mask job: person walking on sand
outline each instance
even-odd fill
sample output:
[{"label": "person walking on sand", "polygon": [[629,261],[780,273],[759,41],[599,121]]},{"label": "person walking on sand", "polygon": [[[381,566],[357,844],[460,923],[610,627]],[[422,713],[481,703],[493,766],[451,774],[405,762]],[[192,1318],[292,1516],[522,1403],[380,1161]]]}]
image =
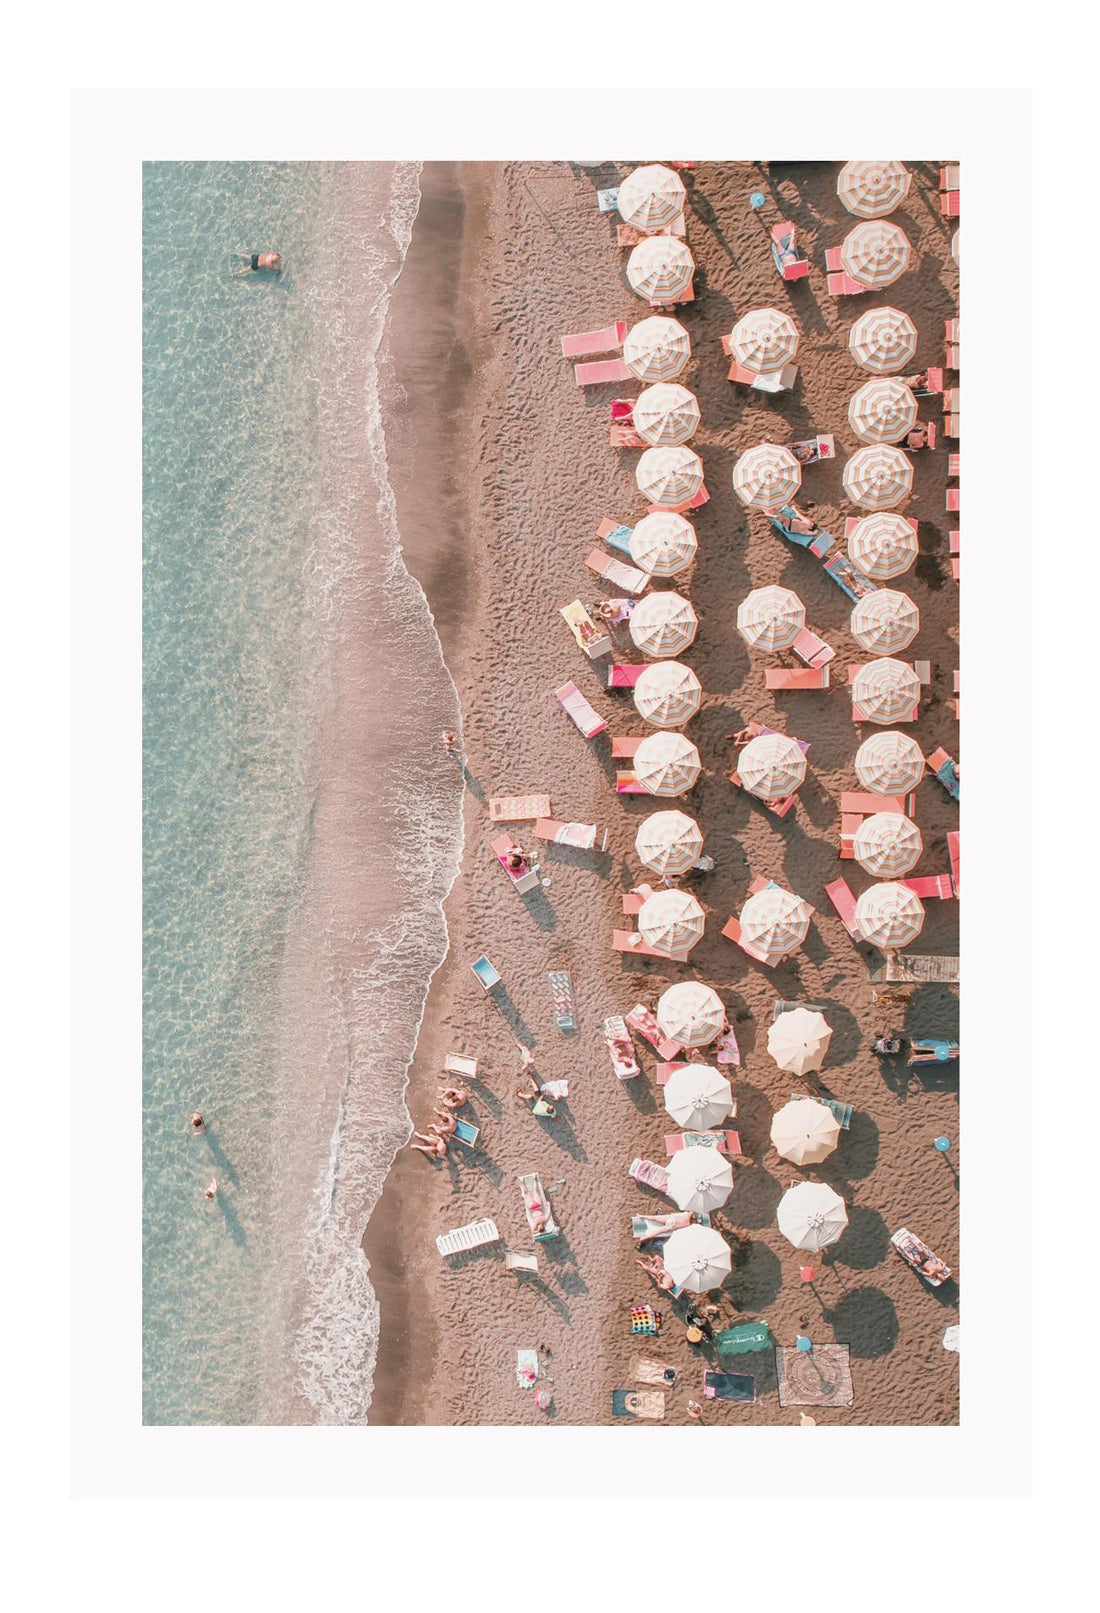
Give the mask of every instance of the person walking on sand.
[{"label": "person walking on sand", "polygon": [[266,271],[281,274],[281,254],[270,250],[257,253],[237,252],[233,255],[244,260],[243,265],[233,270],[234,275],[246,275]]},{"label": "person walking on sand", "polygon": [[205,1122],[201,1112],[196,1111],[191,1115],[190,1126],[193,1135],[202,1135],[205,1131]]}]

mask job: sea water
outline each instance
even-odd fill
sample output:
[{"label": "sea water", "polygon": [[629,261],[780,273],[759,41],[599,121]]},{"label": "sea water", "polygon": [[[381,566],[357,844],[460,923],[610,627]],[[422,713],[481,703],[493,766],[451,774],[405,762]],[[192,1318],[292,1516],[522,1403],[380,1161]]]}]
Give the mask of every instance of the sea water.
[{"label": "sea water", "polygon": [[[419,198],[416,164],[153,163],[144,168],[144,944],[143,1417],[150,1424],[367,1421],[378,1326],[377,1306],[360,1246],[364,1226],[409,1123],[402,1095],[430,978],[447,949],[442,907],[461,856],[460,775],[438,764],[440,728],[459,729],[459,708],[424,595],[404,567],[387,464],[378,370],[391,292],[407,251]],[[333,804],[326,736],[350,731],[368,765]],[[281,250],[285,271],[276,278],[233,275],[235,250]],[[192,1110],[206,1117],[206,1135],[190,1135]]]}]

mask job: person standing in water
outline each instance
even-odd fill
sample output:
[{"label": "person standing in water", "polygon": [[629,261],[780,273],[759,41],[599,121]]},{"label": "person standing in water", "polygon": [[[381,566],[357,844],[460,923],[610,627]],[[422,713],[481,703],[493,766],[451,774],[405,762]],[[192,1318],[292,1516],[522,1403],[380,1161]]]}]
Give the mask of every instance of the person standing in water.
[{"label": "person standing in water", "polygon": [[200,1135],[204,1133],[206,1128],[204,1118],[200,1112],[197,1111],[192,1114],[190,1122],[190,1128],[193,1135]]},{"label": "person standing in water", "polygon": [[275,251],[265,251],[257,253],[238,252],[233,255],[244,260],[243,265],[233,270],[234,275],[244,275],[268,271],[277,274],[281,273],[281,254]]},{"label": "person standing in water", "polygon": [[212,1178],[206,1187],[204,1196],[208,1200],[212,1200],[216,1197],[218,1190],[218,1185],[216,1179]]}]

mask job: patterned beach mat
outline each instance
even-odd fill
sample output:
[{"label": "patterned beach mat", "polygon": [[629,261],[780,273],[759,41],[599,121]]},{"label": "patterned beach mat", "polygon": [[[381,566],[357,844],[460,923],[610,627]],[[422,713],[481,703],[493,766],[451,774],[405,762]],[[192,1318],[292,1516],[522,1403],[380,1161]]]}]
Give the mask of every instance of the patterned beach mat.
[{"label": "patterned beach mat", "polygon": [[775,1352],[777,1372],[779,1404],[783,1407],[809,1406],[832,1407],[850,1407],[853,1403],[853,1386],[850,1365],[850,1354],[848,1345],[815,1345],[811,1351],[803,1352],[794,1347],[777,1348]]},{"label": "patterned beach mat", "polygon": [[656,1390],[613,1390],[612,1395],[612,1415],[616,1417],[626,1417],[659,1420],[664,1419],[664,1393]]}]

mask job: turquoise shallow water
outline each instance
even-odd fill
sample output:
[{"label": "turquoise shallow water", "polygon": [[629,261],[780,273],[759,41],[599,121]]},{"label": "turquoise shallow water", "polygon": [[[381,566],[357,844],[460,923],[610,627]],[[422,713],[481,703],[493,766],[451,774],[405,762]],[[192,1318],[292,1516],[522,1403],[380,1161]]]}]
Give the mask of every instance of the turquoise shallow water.
[{"label": "turquoise shallow water", "polygon": [[[400,1097],[429,978],[446,945],[439,904],[454,875],[460,831],[456,780],[418,774],[416,757],[443,713],[457,727],[457,709],[423,596],[403,568],[389,490],[374,360],[418,203],[414,165],[148,164],[144,177],[144,1416],[146,1423],[246,1423],[289,1420],[363,1421],[367,1407],[378,1317],[358,1244],[363,1224],[408,1121]],[[379,761],[360,815],[378,852],[361,931],[304,936],[302,926],[332,877],[313,832],[325,764],[324,727],[348,692],[340,682],[342,645],[366,611],[391,646],[373,687],[358,688],[357,733]],[[271,245],[283,251],[287,272],[277,281],[232,276],[230,252]],[[370,1021],[378,1056],[370,1065],[359,1056],[359,1014]],[[205,1138],[188,1134],[194,1108],[208,1117]],[[414,889],[399,877],[411,859],[421,872]],[[339,854],[358,870],[353,836]],[[220,1192],[207,1204],[202,1187],[214,1175]]]}]

